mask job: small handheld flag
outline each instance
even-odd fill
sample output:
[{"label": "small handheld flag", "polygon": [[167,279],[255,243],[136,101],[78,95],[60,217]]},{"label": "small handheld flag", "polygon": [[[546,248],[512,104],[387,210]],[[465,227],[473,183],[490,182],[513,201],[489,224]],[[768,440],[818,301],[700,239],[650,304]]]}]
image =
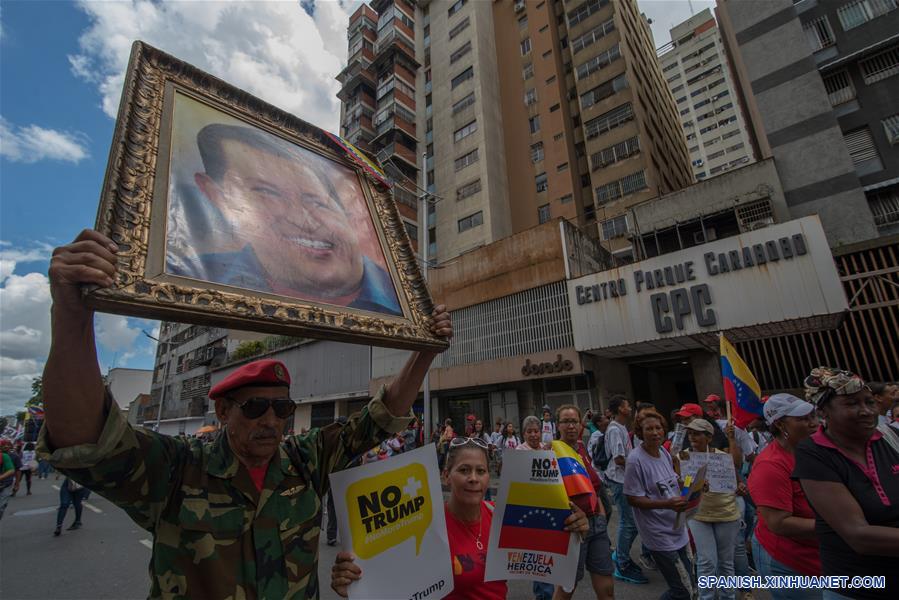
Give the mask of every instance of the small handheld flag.
[{"label": "small handheld flag", "polygon": [[589,475],[579,455],[566,443],[560,440],[554,440],[552,444],[552,449],[555,453],[558,461],[559,470],[567,493],[570,498],[588,494],[591,510],[595,513],[597,506],[597,500],[595,491]]},{"label": "small handheld flag", "polygon": [[734,424],[738,427],[746,428],[750,422],[763,415],[763,405],[761,401],[761,391],[758,382],[746,364],[723,334],[720,337],[720,359],[725,397],[728,403],[732,408]]},{"label": "small handheld flag", "polygon": [[567,497],[559,485],[534,484],[519,482],[511,482],[498,543],[498,548],[510,548],[566,554],[571,534],[564,530],[565,519],[571,514]]}]

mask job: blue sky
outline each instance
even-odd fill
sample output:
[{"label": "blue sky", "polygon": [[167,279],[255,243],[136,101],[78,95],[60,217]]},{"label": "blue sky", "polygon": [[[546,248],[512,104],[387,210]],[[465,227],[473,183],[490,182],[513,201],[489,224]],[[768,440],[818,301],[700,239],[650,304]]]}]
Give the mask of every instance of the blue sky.
[{"label": "blue sky", "polygon": [[[4,0],[0,14],[0,307],[0,416],[17,410],[29,398],[31,379],[42,371],[49,343],[49,289],[46,276],[51,248],[69,241],[82,229],[93,226],[131,41],[141,39],[218,76],[317,125],[337,132],[339,114],[336,75],[346,63],[346,19],[359,5],[358,0],[289,0],[281,2],[163,2],[144,0],[113,2],[41,2]],[[111,366],[152,368],[155,344],[140,331],[155,332],[158,322],[98,314],[97,324],[99,361],[104,372]],[[690,15],[690,5],[680,1],[641,2],[640,6],[654,21],[653,30],[658,46],[668,41],[667,29]],[[699,0],[691,4],[695,12],[713,4]]]}]

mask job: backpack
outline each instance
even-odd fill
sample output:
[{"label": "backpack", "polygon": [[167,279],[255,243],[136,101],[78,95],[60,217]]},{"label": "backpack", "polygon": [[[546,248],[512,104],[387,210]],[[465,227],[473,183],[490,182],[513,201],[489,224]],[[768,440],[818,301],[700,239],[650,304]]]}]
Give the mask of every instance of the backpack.
[{"label": "backpack", "polygon": [[600,471],[605,471],[610,461],[611,457],[609,457],[606,451],[604,437],[595,444],[591,458],[594,465],[599,467]]}]

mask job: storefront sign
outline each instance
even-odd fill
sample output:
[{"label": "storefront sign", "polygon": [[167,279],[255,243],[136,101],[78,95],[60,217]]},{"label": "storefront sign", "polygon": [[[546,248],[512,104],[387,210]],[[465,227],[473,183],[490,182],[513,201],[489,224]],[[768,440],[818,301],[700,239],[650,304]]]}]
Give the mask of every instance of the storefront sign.
[{"label": "storefront sign", "polygon": [[572,280],[568,284],[576,349],[580,351],[648,341],[664,338],[841,312],[848,307],[820,221],[813,216],[792,221]]},{"label": "storefront sign", "polygon": [[530,358],[526,359],[524,365],[521,369],[522,375],[527,376],[569,372],[573,370],[574,364],[571,360],[563,359],[562,355],[558,353],[557,358],[554,362],[539,362],[532,363]]}]

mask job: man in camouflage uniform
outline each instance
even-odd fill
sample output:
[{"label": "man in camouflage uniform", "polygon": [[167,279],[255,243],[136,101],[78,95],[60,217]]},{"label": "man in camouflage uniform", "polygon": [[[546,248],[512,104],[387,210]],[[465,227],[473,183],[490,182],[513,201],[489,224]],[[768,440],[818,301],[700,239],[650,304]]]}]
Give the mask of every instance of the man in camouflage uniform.
[{"label": "man in camouflage uniform", "polygon": [[[355,457],[406,426],[412,417],[410,410],[434,353],[414,353],[390,387],[383,387],[364,410],[347,421],[280,441],[282,432],[295,407],[289,397],[290,376],[279,361],[256,361],[234,372],[209,392],[225,431],[211,444],[168,437],[130,426],[103,385],[97,361],[93,331],[93,313],[81,303],[80,285],[110,286],[115,268],[115,245],[103,235],[87,229],[71,244],[56,249],[50,267],[52,343],[44,374],[45,426],[40,435],[39,453],[63,473],[122,507],[137,524],[151,532],[154,539],[150,570],[152,598],[318,598],[317,556],[322,497],[328,490],[328,473],[344,468]],[[436,308],[431,331],[450,338],[453,329],[444,307]]]}]

